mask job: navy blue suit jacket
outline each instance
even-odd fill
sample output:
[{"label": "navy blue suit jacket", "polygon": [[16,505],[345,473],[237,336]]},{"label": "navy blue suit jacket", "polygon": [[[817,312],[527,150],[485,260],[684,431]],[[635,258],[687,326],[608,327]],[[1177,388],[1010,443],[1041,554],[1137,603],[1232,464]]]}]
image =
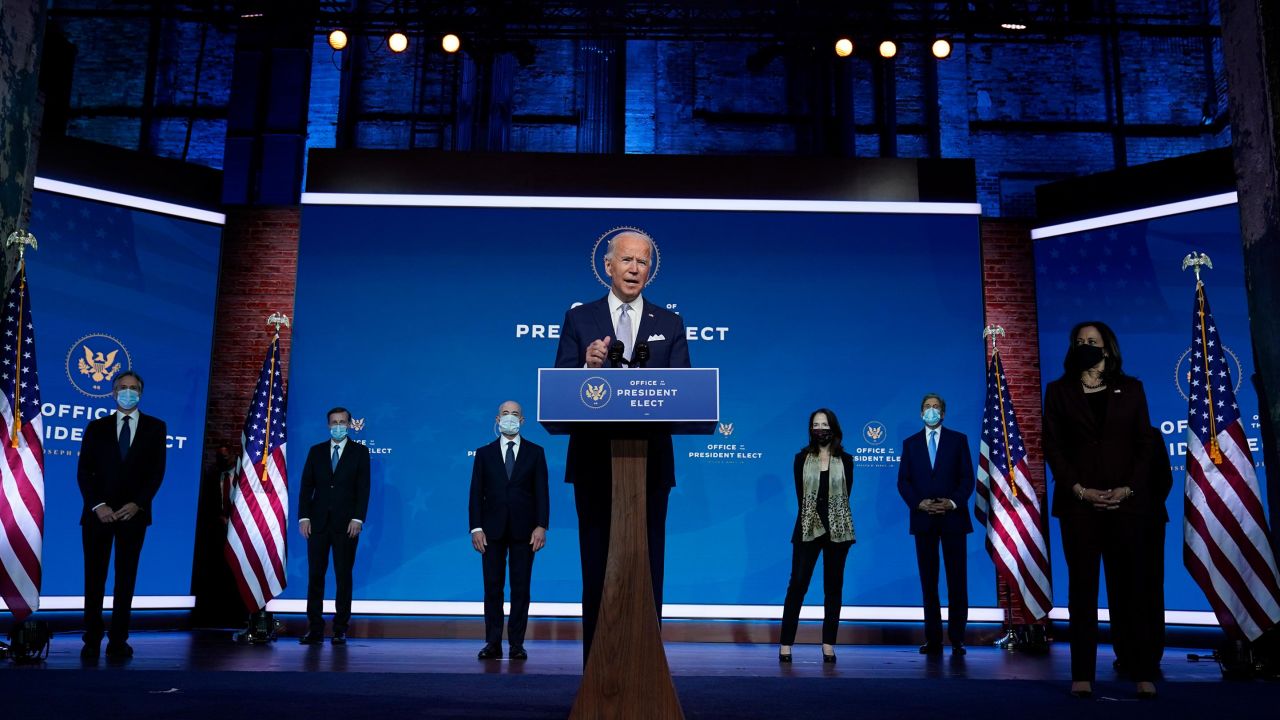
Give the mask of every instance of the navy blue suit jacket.
[{"label": "navy blue suit jacket", "polygon": [[[898,491],[910,509],[910,534],[958,534],[971,533],[973,529],[968,503],[975,487],[975,473],[967,438],[964,434],[942,427],[939,434],[936,462],[930,466],[925,429],[910,436],[903,442],[898,478]],[[956,509],[941,515],[931,515],[917,508],[922,499],[946,498],[955,503]]]},{"label": "navy blue suit jacket", "polygon": [[152,520],[151,505],[165,474],[167,448],[167,425],[160,419],[139,412],[131,443],[125,458],[121,459],[116,427],[117,415],[113,412],[89,423],[84,431],[78,463],[78,482],[83,501],[80,525],[98,522],[92,508],[103,502],[114,511],[131,501],[139,506],[139,512],[131,522],[149,526]]},{"label": "navy blue suit jacket", "polygon": [[[587,347],[596,340],[615,336],[607,295],[596,301],[571,308],[566,314],[561,330],[555,365],[559,368],[580,368],[585,366]],[[656,368],[691,368],[685,328],[680,316],[644,299],[636,341],[649,345],[650,358],[646,366]],[[611,469],[611,455],[608,431],[602,428],[596,431],[580,431],[571,434],[566,462],[566,482],[573,483],[578,478],[599,477]],[[670,433],[655,433],[649,436],[648,479],[651,483],[675,484],[674,460]]]},{"label": "navy blue suit jacket", "polygon": [[500,438],[476,450],[470,489],[469,529],[481,528],[488,539],[527,541],[536,527],[548,528],[549,524],[548,472],[543,447],[521,437],[511,478],[507,478],[505,467],[505,436]]}]

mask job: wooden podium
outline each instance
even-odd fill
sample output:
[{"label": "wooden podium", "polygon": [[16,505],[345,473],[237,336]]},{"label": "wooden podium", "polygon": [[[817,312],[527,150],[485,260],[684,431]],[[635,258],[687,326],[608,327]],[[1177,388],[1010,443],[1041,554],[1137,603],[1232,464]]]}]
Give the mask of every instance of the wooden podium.
[{"label": "wooden podium", "polygon": [[[657,424],[675,434],[705,434],[713,432],[718,421],[718,369],[651,369],[629,370],[579,369],[543,369],[539,370],[538,419],[552,434],[562,434],[586,424],[610,423],[612,458],[612,501],[609,551],[603,593],[592,647],[570,717],[576,719],[683,720],[684,716],[667,664],[659,622],[659,609],[655,607],[649,562],[646,509],[648,437]],[[648,396],[629,393],[661,393],[661,405],[637,404],[627,399]]]}]

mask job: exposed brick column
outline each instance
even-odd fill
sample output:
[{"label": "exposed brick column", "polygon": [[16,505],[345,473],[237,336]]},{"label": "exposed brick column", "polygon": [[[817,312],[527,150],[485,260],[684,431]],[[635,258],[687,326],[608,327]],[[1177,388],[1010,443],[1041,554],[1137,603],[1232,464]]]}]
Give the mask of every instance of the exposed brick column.
[{"label": "exposed brick column", "polygon": [[[204,456],[208,464],[219,446],[229,445],[238,453],[245,415],[253,394],[271,334],[266,318],[278,310],[293,319],[301,208],[295,207],[245,208],[228,211],[224,232],[213,345],[211,388],[207,413]],[[288,368],[291,335],[287,329],[282,331],[281,362]]]},{"label": "exposed brick column", "polygon": [[[980,222],[985,324],[1002,326],[1007,334],[999,344],[1003,363],[1027,455],[1031,481],[1040,496],[1042,508],[1046,508],[1046,482],[1042,450],[1042,404],[1035,288],[1035,267],[1030,235],[1031,221],[985,218]],[[997,598],[1002,607],[1008,607],[1010,589],[1004,581],[997,579]],[[1025,624],[1033,621],[1016,610],[1012,619],[1015,624]]]}]

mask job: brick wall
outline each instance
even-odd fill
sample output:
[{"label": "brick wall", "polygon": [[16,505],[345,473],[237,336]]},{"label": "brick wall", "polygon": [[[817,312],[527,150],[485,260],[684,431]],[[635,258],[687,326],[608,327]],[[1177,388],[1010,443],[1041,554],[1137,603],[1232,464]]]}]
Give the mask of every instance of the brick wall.
[{"label": "brick wall", "polygon": [[[245,417],[271,336],[266,317],[277,311],[293,318],[300,221],[300,209],[296,207],[231,210],[223,234],[223,246],[215,320],[212,368],[204,450],[207,465],[218,447],[226,445],[238,450]],[[284,329],[281,344],[281,361],[288,367],[291,333]]]},{"label": "brick wall", "polygon": [[[982,256],[985,324],[1002,326],[1007,334],[999,345],[1002,360],[1027,454],[1031,480],[1040,495],[1042,508],[1049,507],[1045,501],[1046,485],[1042,449],[1042,402],[1035,292],[1035,272],[1029,221],[986,218],[980,224]],[[1003,607],[1009,603],[1009,587],[1000,580],[997,591],[998,600]],[[1017,612],[1013,619],[1016,624],[1030,621]]]}]

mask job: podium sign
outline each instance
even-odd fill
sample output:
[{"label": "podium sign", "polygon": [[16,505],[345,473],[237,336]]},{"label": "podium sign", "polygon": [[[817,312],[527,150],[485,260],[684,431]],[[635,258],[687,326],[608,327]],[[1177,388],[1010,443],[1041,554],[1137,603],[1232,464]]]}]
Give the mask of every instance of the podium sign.
[{"label": "podium sign", "polygon": [[719,374],[717,368],[595,369],[588,368],[545,368],[538,371],[538,420],[551,434],[566,434],[576,425],[602,423],[666,423],[664,431],[676,434],[705,434],[714,432],[719,416]]}]

